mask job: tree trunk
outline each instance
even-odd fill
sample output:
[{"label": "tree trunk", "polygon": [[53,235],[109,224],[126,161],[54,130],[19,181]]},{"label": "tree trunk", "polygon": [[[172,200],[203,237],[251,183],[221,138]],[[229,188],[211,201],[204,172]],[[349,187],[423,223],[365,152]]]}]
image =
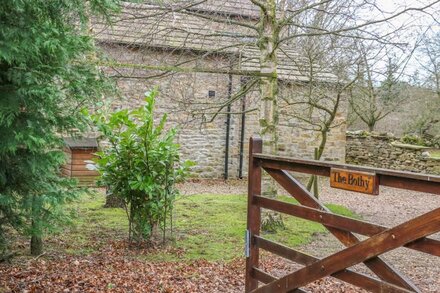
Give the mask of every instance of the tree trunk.
[{"label": "tree trunk", "polygon": [[32,217],[31,222],[31,234],[30,249],[31,255],[37,256],[41,254],[43,250],[42,231],[39,220],[41,209],[40,204],[37,199],[37,195],[32,195],[32,205],[31,209],[32,209],[31,213]]},{"label": "tree trunk", "polygon": [[[258,45],[260,52],[260,72],[271,75],[262,77],[260,83],[260,88],[261,100],[260,104],[259,131],[264,143],[265,151],[271,154],[277,154],[278,135],[277,128],[279,120],[278,97],[277,61],[276,48],[279,36],[279,29],[276,18],[276,0],[266,0],[266,11],[261,10],[260,16]],[[262,229],[265,231],[274,231],[278,228],[284,226],[282,220],[281,215],[275,212],[263,211],[262,222]],[[266,174],[263,178],[263,195],[274,198],[277,194],[277,186],[275,181]]]},{"label": "tree trunk", "polygon": [[[316,175],[312,175],[309,180],[307,186],[307,190],[310,192],[313,186],[313,194],[318,200],[319,196],[319,189],[318,176]],[[315,160],[319,160],[322,154],[323,150],[323,148],[320,154],[320,148],[315,148],[314,154],[314,158]],[[321,139],[324,140],[324,139],[325,138]],[[322,141],[321,144],[322,146]]]},{"label": "tree trunk", "polygon": [[31,251],[31,255],[36,256],[41,255],[43,251],[43,244],[42,237],[37,235],[33,235],[31,238],[30,247]]},{"label": "tree trunk", "polygon": [[[315,149],[314,159],[316,160],[320,160],[324,152],[327,141],[328,134],[328,130],[326,127],[321,133],[321,141],[319,147]],[[318,182],[318,176],[314,175],[310,177],[310,178],[307,185],[307,191],[311,191],[312,187],[314,187],[314,195],[317,199],[319,197]],[[333,120],[334,119],[330,120],[333,121]]]}]

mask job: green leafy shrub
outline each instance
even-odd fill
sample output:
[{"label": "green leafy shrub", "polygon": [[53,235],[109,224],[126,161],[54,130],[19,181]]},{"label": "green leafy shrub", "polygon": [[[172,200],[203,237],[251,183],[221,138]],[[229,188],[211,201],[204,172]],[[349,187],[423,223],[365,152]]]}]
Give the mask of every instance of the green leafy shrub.
[{"label": "green leafy shrub", "polygon": [[113,113],[107,117],[101,113],[93,116],[94,122],[110,145],[98,153],[97,167],[101,175],[100,184],[109,187],[112,193],[122,199],[127,213],[129,224],[129,239],[138,242],[150,239],[161,227],[163,234],[163,240],[165,241],[167,221],[172,222],[173,203],[178,193],[175,184],[184,179],[192,165],[191,161],[180,162],[179,153],[179,145],[174,142],[177,131],[175,127],[165,131],[166,115],[162,117],[156,126],[154,120],[154,109],[156,90],[146,94],[145,103],[142,107],[132,110],[121,110]]}]

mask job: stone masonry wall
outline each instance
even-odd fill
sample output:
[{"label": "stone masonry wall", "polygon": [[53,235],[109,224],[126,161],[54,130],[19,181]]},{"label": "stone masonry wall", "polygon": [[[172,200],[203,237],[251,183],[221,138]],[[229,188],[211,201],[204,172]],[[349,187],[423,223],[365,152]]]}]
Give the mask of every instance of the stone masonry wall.
[{"label": "stone masonry wall", "polygon": [[386,134],[369,134],[365,132],[347,132],[346,163],[351,164],[398,170],[440,175],[440,159],[436,158],[430,157],[430,152],[437,151],[427,147],[404,144],[400,142],[398,137]]},{"label": "stone masonry wall", "polygon": [[[190,112],[198,109],[191,108],[198,103],[220,103],[228,99],[228,88],[229,76],[222,74],[196,73],[178,73],[152,78],[142,78],[145,76],[157,74],[157,72],[147,71],[128,68],[118,68],[116,73],[109,67],[106,74],[114,76],[122,96],[112,101],[115,109],[138,107],[143,102],[143,93],[155,86],[159,86],[159,95],[157,101],[157,115],[167,113],[170,124],[179,127],[178,142],[181,146],[182,158],[195,161],[197,165],[193,169],[193,176],[203,178],[222,178],[224,174],[226,127],[226,117],[224,113],[218,116],[214,121],[203,124],[199,116],[193,116]],[[281,113],[279,127],[279,154],[285,156],[292,156],[302,158],[313,158],[314,149],[319,143],[319,137],[316,132],[306,130],[304,123],[297,119],[286,116]],[[177,59],[181,61],[195,57],[189,55],[172,53],[139,48],[132,49],[122,46],[100,44],[101,48],[108,58],[122,63],[151,64],[173,64]],[[256,109],[246,114],[243,157],[243,176],[247,176],[248,154],[248,146],[249,138],[253,135],[258,134],[259,124],[258,119],[259,115],[258,110],[259,92],[258,87],[245,96],[246,109]],[[345,158],[345,106],[337,115],[337,121],[338,127],[332,129],[329,134],[326,151],[323,156],[323,160],[343,162]],[[230,178],[238,178],[239,169],[241,120],[241,114],[231,115],[228,174]],[[197,66],[204,67],[227,66],[226,61],[218,57],[196,61],[204,63]],[[240,76],[233,76],[232,85],[233,93],[240,88]],[[232,105],[231,112],[237,113],[241,112],[242,100],[237,100]],[[208,91],[215,91],[215,99],[208,96]]]}]

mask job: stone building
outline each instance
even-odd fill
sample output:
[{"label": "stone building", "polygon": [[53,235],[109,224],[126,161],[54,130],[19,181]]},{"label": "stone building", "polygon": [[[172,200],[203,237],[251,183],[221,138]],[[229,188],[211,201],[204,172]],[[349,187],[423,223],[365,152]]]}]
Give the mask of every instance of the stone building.
[{"label": "stone building", "polygon": [[[178,139],[181,145],[183,158],[194,160],[198,165],[193,169],[195,177],[208,178],[238,178],[246,175],[248,139],[252,135],[258,133],[258,85],[252,73],[259,70],[258,50],[255,44],[256,40],[249,29],[239,23],[252,24],[258,21],[259,9],[248,0],[231,0],[223,1],[209,0],[203,4],[180,6],[176,9],[163,9],[156,5],[125,3],[121,13],[113,18],[112,26],[95,19],[92,27],[95,40],[107,61],[104,66],[108,75],[115,78],[122,94],[115,102],[115,107],[133,107],[143,102],[143,93],[155,86],[159,86],[160,94],[157,101],[158,113],[168,113],[169,121],[180,128]],[[288,115],[288,111],[282,111],[279,130],[280,135],[279,154],[311,159],[318,141],[317,134],[304,129],[304,122]],[[278,75],[284,86],[294,92],[300,92],[307,79],[298,67],[302,60],[291,48],[284,48],[278,55],[279,64]],[[331,130],[324,156],[326,160],[344,161],[345,155],[345,123],[345,106],[336,118],[339,126]],[[249,89],[245,95],[237,95],[244,88]],[[322,78],[330,78],[332,74],[322,73]],[[212,21],[210,17],[215,17],[218,21]]]}]

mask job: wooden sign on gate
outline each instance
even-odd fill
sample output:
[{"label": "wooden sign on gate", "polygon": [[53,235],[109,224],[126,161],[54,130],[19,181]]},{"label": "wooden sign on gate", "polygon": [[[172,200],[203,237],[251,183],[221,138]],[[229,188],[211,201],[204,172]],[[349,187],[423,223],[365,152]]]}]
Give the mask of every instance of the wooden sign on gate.
[{"label": "wooden sign on gate", "polygon": [[374,195],[379,195],[379,183],[377,175],[374,173],[370,173],[357,171],[353,171],[342,169],[336,169],[332,168],[330,175],[330,186],[334,188],[342,189],[352,191]]}]

